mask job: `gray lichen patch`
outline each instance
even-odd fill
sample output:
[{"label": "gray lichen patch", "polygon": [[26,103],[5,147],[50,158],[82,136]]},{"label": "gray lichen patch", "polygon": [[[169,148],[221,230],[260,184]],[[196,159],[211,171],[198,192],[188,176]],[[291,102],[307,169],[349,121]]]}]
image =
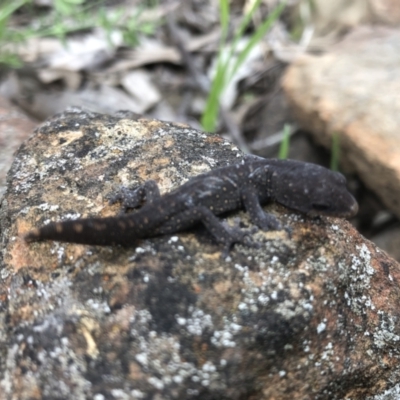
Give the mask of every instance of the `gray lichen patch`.
[{"label": "gray lichen patch", "polygon": [[[144,240],[127,247],[100,247],[50,242],[25,244],[20,235],[43,223],[91,215],[108,216],[119,212],[117,205],[109,205],[108,198],[122,185],[137,185],[154,178],[165,193],[193,176],[219,166],[240,162],[242,155],[231,143],[184,126],[135,118],[123,113],[114,116],[100,115],[76,110],[58,116],[43,125],[20,150],[8,177],[8,189],[1,207],[1,242],[0,337],[2,344],[0,362],[0,399],[14,396],[22,399],[51,398],[152,398],[175,399],[202,398],[234,399],[249,398],[310,399],[360,399],[384,392],[399,380],[399,266],[363,238],[346,221],[330,218],[311,219],[275,205],[266,206],[292,232],[252,232],[249,239],[259,244],[258,248],[237,244],[225,259],[221,257],[221,249],[201,225],[187,232]],[[239,215],[242,229],[253,229],[246,212],[226,216],[226,223],[233,225]]]}]

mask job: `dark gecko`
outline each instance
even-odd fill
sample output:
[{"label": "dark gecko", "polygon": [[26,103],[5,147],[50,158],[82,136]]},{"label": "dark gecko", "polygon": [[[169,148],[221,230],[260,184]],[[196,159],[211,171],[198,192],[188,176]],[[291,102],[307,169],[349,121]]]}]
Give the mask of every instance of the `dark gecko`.
[{"label": "dark gecko", "polygon": [[124,208],[137,208],[146,200],[145,204],[137,212],[108,218],[87,218],[48,224],[30,232],[24,237],[27,242],[51,240],[94,245],[134,245],[136,240],[155,236],[175,233],[191,227],[201,221],[216,240],[228,249],[235,243],[244,241],[246,233],[242,230],[224,225],[216,216],[231,211],[243,208],[249,213],[252,223],[265,231],[282,229],[281,223],[272,215],[264,212],[261,205],[274,201],[296,211],[309,215],[327,215],[339,217],[353,217],[358,211],[357,202],[347,190],[345,176],[317,165],[293,160],[262,159],[257,157],[252,157],[242,163],[223,167],[195,177],[173,191],[162,196],[155,181],[150,180],[134,190],[126,189],[111,202],[121,201]]}]

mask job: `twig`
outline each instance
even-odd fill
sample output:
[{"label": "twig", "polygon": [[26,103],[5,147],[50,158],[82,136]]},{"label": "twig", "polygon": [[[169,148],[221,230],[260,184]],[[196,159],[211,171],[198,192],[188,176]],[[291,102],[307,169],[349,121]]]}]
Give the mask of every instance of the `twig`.
[{"label": "twig", "polygon": [[181,56],[183,64],[184,64],[193,78],[196,84],[203,93],[208,93],[210,87],[210,83],[208,79],[205,75],[200,73],[200,72],[194,63],[191,55],[184,44],[180,34],[177,28],[174,16],[170,13],[167,17],[167,24],[171,37]]},{"label": "twig", "polygon": [[[270,147],[278,144],[282,142],[284,135],[284,134],[283,130],[282,130],[267,137],[253,142],[250,145],[250,149],[253,151],[259,151]],[[293,136],[294,132],[296,132],[295,126],[291,124],[291,128],[289,134],[290,137]]]},{"label": "twig", "polygon": [[[181,55],[182,61],[190,73],[199,89],[204,93],[208,95],[211,85],[210,81],[206,75],[201,73],[194,63],[191,55],[186,48],[176,26],[175,20],[172,14],[168,14],[167,19],[167,25],[172,39],[178,50]],[[245,141],[238,126],[234,121],[229,112],[220,105],[220,110],[221,118],[232,139],[241,149],[244,153],[250,153],[250,150]]]}]

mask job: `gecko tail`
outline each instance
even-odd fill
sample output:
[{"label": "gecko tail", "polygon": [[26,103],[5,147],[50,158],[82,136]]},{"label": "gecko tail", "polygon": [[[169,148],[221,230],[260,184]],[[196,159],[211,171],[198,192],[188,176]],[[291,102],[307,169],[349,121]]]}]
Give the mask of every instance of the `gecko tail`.
[{"label": "gecko tail", "polygon": [[[93,245],[109,245],[120,244],[126,246],[133,245],[138,236],[135,235],[135,227],[133,223],[128,221],[116,218],[88,218],[54,223],[50,223],[39,228],[29,232],[24,236],[24,240],[28,243],[48,240]],[[129,231],[129,236],[127,233],[127,225],[131,225]]]},{"label": "gecko tail", "polygon": [[33,230],[32,230],[26,234],[25,234],[23,238],[25,242],[30,243],[34,242],[41,241],[41,236],[40,229],[35,229]]}]

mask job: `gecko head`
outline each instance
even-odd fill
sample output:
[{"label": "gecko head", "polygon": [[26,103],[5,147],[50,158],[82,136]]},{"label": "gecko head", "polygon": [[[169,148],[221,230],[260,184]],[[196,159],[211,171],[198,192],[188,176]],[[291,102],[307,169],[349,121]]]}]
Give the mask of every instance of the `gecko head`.
[{"label": "gecko head", "polygon": [[324,215],[348,218],[354,216],[358,210],[358,205],[356,201],[346,188],[346,178],[341,174],[313,164],[287,160],[288,164],[275,178],[275,201],[289,208],[299,211],[308,215]]}]

